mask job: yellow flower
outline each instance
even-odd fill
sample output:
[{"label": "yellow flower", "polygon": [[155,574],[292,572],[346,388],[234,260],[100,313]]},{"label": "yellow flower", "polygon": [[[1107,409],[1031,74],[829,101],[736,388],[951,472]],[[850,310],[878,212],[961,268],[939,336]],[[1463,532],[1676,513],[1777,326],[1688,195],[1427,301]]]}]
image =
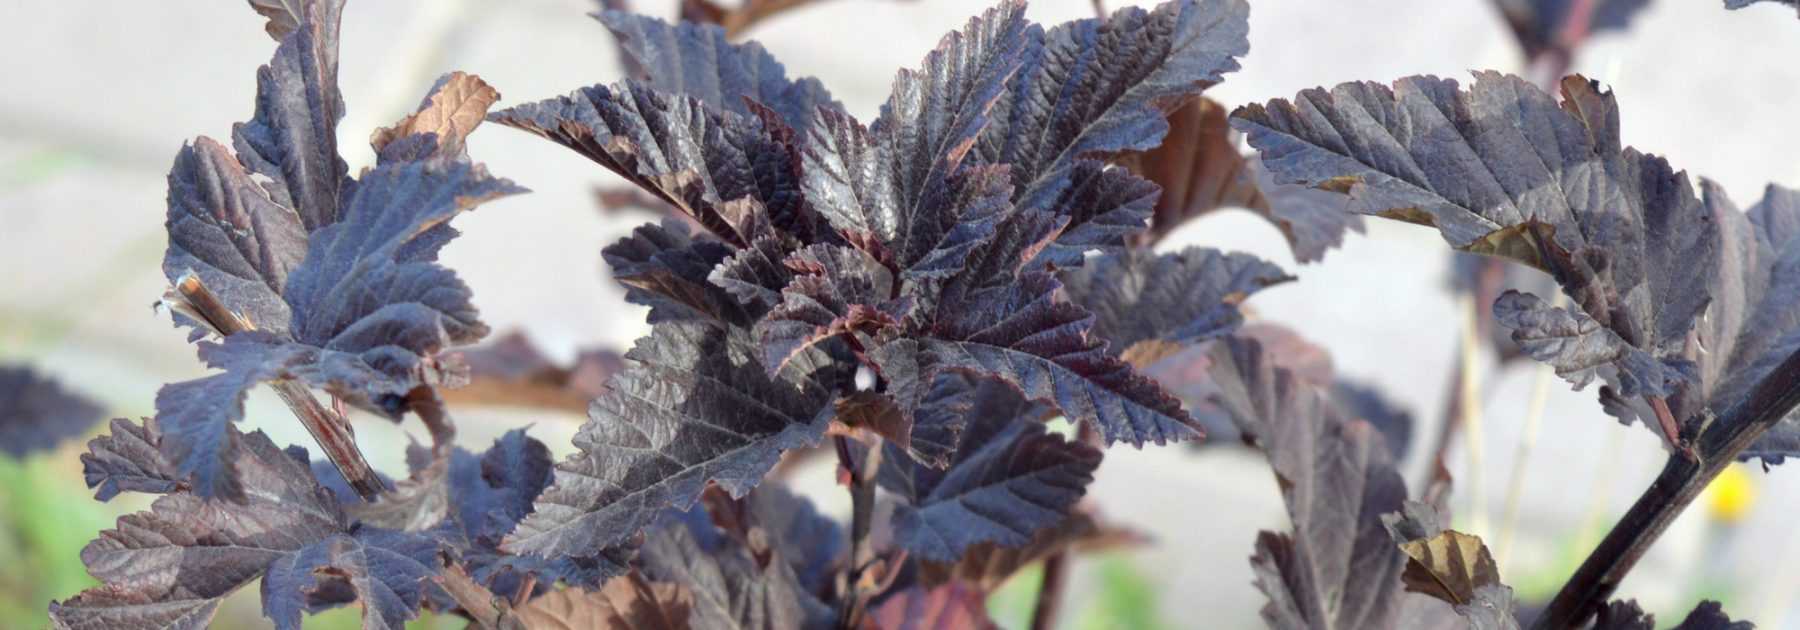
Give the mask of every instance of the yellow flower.
[{"label": "yellow flower", "polygon": [[1748,516],[1755,502],[1758,490],[1755,481],[1742,465],[1734,463],[1721,472],[1719,476],[1712,481],[1704,492],[1704,499],[1708,507],[1708,514],[1715,520],[1726,523],[1738,523]]}]

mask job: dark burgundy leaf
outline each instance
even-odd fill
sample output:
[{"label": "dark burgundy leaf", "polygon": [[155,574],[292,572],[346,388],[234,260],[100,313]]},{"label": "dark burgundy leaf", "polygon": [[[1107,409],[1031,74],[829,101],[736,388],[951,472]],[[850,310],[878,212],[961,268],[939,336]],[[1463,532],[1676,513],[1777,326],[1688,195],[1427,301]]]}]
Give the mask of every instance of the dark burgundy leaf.
[{"label": "dark burgundy leaf", "polygon": [[876,480],[886,489],[910,500],[929,494],[943,479],[952,465],[968,458],[978,449],[992,441],[1015,422],[1038,423],[1047,415],[1045,408],[1027,401],[1015,387],[996,379],[967,377],[956,372],[936,376],[915,407],[915,434],[926,426],[946,436],[939,448],[944,451],[942,458],[922,458],[900,450],[897,444],[886,444],[887,452]]},{"label": "dark burgundy leaf", "polygon": [[1663,393],[1660,384],[1687,379],[1684,372],[1693,370],[1689,362],[1659,362],[1648,353],[1635,347],[1584,313],[1548,305],[1535,295],[1508,290],[1494,302],[1493,314],[1500,326],[1511,330],[1511,338],[1528,355],[1555,368],[1557,374],[1579,387],[1587,385],[1598,371],[1616,365],[1622,367],[1614,377],[1622,381],[1625,393],[1640,391]]},{"label": "dark burgundy leaf", "polygon": [[144,418],[141,425],[124,419],[114,419],[111,423],[111,433],[89,440],[89,451],[81,456],[84,477],[88,486],[96,490],[96,500],[106,501],[123,492],[166,494],[187,487],[175,465],[166,458],[159,447],[162,441],[161,429],[153,418]]},{"label": "dark burgundy leaf", "polygon": [[[234,129],[236,154],[206,137],[181,152],[170,174],[168,222],[170,241],[163,267],[170,280],[178,283],[190,273],[261,335],[255,342],[208,360],[228,369],[249,371],[171,386],[162,393],[164,447],[187,473],[198,471],[190,451],[209,458],[232,450],[218,424],[241,416],[241,394],[256,382],[291,377],[324,388],[355,405],[396,418],[405,409],[400,396],[414,386],[455,383],[460,377],[453,364],[440,362],[435,354],[451,345],[472,342],[486,333],[463,282],[435,262],[438,250],[456,234],[447,221],[485,200],[523,190],[466,160],[461,143],[497,95],[472,75],[452,74],[441,80],[417,113],[374,137],[381,164],[352,181],[337,153],[335,124],[344,111],[335,81],[340,0],[298,0],[278,9],[298,25],[283,37],[272,64],[261,71],[256,117]],[[228,468],[210,464],[192,489],[205,497],[221,491],[237,498]],[[192,306],[176,299],[177,322],[195,327],[195,340],[211,329],[189,314]]]},{"label": "dark burgundy leaf", "polygon": [[[1618,137],[1618,112],[1612,96],[1579,76],[1562,81],[1562,102],[1515,77],[1479,72],[1471,89],[1461,91],[1455,82],[1428,77],[1404,78],[1391,88],[1370,82],[1302,92],[1293,103],[1278,101],[1243,108],[1233,116],[1278,179],[1349,193],[1355,211],[1436,226],[1457,249],[1508,257],[1551,272],[1582,312],[1634,351],[1611,352],[1624,397],[1673,395],[1681,385],[1690,335],[1713,296],[1708,286],[1719,268],[1720,228],[1685,177],[1661,159],[1622,146]],[[1611,344],[1588,338],[1561,353],[1538,344],[1540,354],[1557,355],[1562,372],[1581,380],[1588,373],[1579,367]],[[1533,325],[1527,337],[1580,336],[1581,322],[1540,310],[1518,313]]]},{"label": "dark burgundy leaf", "polygon": [[787,126],[804,134],[818,108],[842,109],[818,80],[810,76],[790,81],[783,66],[757,42],[732,43],[724,29],[716,25],[684,22],[673,25],[654,18],[618,11],[606,11],[596,15],[611,30],[638,70],[633,75],[659,91],[696,98],[717,111],[729,111],[749,118],[756,115],[745,102],[752,100],[778,113]]},{"label": "dark burgundy leaf", "polygon": [[897,289],[891,271],[860,250],[845,246],[813,245],[796,252],[784,262],[796,275],[781,292],[782,302],[758,321],[752,329],[763,352],[762,361],[772,372],[780,370],[792,356],[832,336],[860,332],[871,334],[897,327],[910,310],[911,299],[894,299]]},{"label": "dark burgundy leaf", "polygon": [[[1593,630],[1654,630],[1656,626],[1654,617],[1644,612],[1634,600],[1614,600],[1599,611]],[[1722,606],[1716,601],[1704,600],[1671,630],[1751,630],[1756,626],[1746,621],[1732,621],[1722,610]]]},{"label": "dark burgundy leaf", "polygon": [[1396,461],[1404,460],[1409,449],[1413,432],[1414,421],[1410,412],[1398,406],[1376,389],[1366,385],[1340,379],[1332,385],[1330,399],[1342,408],[1348,417],[1369,423],[1386,438],[1388,448]]},{"label": "dark burgundy leaf", "polygon": [[1084,159],[1075,162],[1058,197],[1050,206],[1068,217],[1067,227],[1057,238],[1039,253],[1028,266],[1041,267],[1048,265],[1065,268],[1081,266],[1089,252],[1117,255],[1125,252],[1125,246],[1141,236],[1153,212],[1160,191],[1156,184],[1138,177],[1121,168],[1109,168],[1103,161]]},{"label": "dark burgundy leaf", "polygon": [[786,141],[792,132],[766,109],[751,117],[711,108],[698,98],[661,92],[641,83],[627,81],[613,86],[591,86],[566,96],[504,110],[489,116],[493,121],[545,137],[570,148],[667,201],[733,246],[743,246],[761,235],[766,224],[789,230],[803,221],[797,157]]},{"label": "dark burgundy leaf", "polygon": [[1238,305],[1260,289],[1294,279],[1276,266],[1249,255],[1192,247],[1177,252],[1157,255],[1143,252],[1100,258],[1078,269],[1063,272],[1061,278],[1070,300],[1096,315],[1089,334],[1109,342],[1109,349],[1116,354],[1127,353],[1135,344],[1155,340],[1186,344],[1212,339],[1235,330],[1244,320]]},{"label": "dark burgundy leaf", "polygon": [[1672,630],[1750,630],[1754,629],[1754,624],[1746,621],[1733,621],[1723,612],[1721,604],[1716,601],[1704,600],[1690,614]]},{"label": "dark burgundy leaf", "polygon": [[919,564],[920,582],[925,585],[959,582],[982,592],[993,592],[1021,570],[1058,552],[1084,553],[1116,550],[1145,544],[1149,540],[1144,534],[1113,525],[1099,523],[1094,515],[1077,510],[1055,526],[1040,529],[1025,546],[1003,547],[990,542],[970,546],[954,564],[923,562]]},{"label": "dark burgundy leaf", "polygon": [[[344,104],[337,84],[338,36],[343,0],[291,0],[286,11],[296,22],[293,29],[278,39],[280,43],[270,63],[259,70],[256,106],[252,120],[234,126],[233,139],[239,162],[254,173],[271,179],[260,186],[270,200],[296,217],[307,233],[337,221],[340,205],[355,189],[337,147],[336,125],[344,115]],[[171,203],[171,219],[175,218],[175,206]],[[172,239],[171,254],[177,248]]]},{"label": "dark burgundy leaf", "polygon": [[166,385],[157,393],[157,422],[162,432],[161,451],[182,478],[190,480],[193,491],[203,497],[243,498],[242,487],[233,468],[240,449],[230,424],[242,419],[245,394],[259,383],[282,379],[302,380],[348,396],[361,395],[369,398],[402,395],[411,385],[374,370],[364,362],[346,354],[285,341],[259,330],[229,336],[219,343],[203,342],[198,346],[203,362],[225,371],[199,379]]},{"label": "dark burgundy leaf", "polygon": [[765,484],[752,491],[746,500],[752,521],[767,534],[770,545],[779,551],[792,568],[798,581],[808,592],[819,593],[831,587],[837,569],[847,558],[845,543],[848,539],[841,526],[828,516],[821,514],[811,501],[777,484]]},{"label": "dark burgundy leaf", "polygon": [[83,551],[83,561],[102,585],[51,606],[52,621],[60,628],[148,627],[199,628],[206,626],[219,599],[261,576],[272,564],[322,540],[347,531],[348,523],[333,496],[314,481],[308,466],[273,445],[261,432],[240,436],[232,426],[225,425],[232,441],[241,444],[244,455],[235,461],[243,484],[252,490],[244,503],[208,501],[190,492],[178,492],[159,498],[149,511],[121,517],[118,528],[105,531]]},{"label": "dark burgundy leaf", "polygon": [[[1120,9],[1108,18],[1082,20],[1060,25],[1047,33],[1035,26],[1025,33],[1024,63],[990,113],[992,119],[974,148],[980,162],[1012,165],[1015,204],[1024,209],[1049,210],[1072,217],[1109,217],[1113,214],[1081,208],[1059,208],[1054,203],[1063,198],[1080,159],[1107,157],[1128,151],[1147,151],[1161,142],[1169,127],[1163,113],[1238,68],[1235,58],[1247,52],[1248,4],[1240,0],[1176,0],[1148,12],[1135,7]],[[1080,234],[1081,222],[1073,221],[1066,227],[1071,234]]]},{"label": "dark burgundy leaf", "polygon": [[766,236],[753,241],[748,247],[739,250],[717,266],[707,278],[714,284],[723,288],[753,313],[765,314],[783,301],[781,292],[793,278],[794,272],[784,262],[789,255],[800,247],[797,243],[775,236]]},{"label": "dark burgundy leaf", "polygon": [[889,138],[865,129],[847,115],[823,110],[803,155],[806,194],[816,208],[847,241],[888,266],[899,268],[907,278],[936,279],[956,271],[973,249],[992,236],[995,220],[1009,211],[1010,184],[1005,166],[968,167],[952,172],[931,172],[932,181],[910,199],[901,187]]},{"label": "dark burgundy leaf", "polygon": [[1427,605],[1402,592],[1400,578],[1406,559],[1387,534],[1380,515],[1401,510],[1408,494],[1386,446],[1368,423],[1353,420],[1328,400],[1323,389],[1281,366],[1256,341],[1230,336],[1213,344],[1211,376],[1219,388],[1214,401],[1236,421],[1246,440],[1263,451],[1271,463],[1294,527],[1293,533],[1261,532],[1252,561],[1258,587],[1271,599],[1261,612],[1271,626],[1302,628],[1394,627],[1394,620],[1412,614],[1411,608]]},{"label": "dark burgundy leaf", "polygon": [[651,307],[649,322],[655,323],[693,319],[712,320],[747,326],[754,318],[728,289],[709,280],[715,269],[733,256],[734,249],[718,241],[690,238],[686,226],[674,221],[665,221],[660,225],[644,225],[634,230],[632,235],[605,248],[602,253],[617,280],[627,287],[627,301]]},{"label": "dark burgundy leaf", "polygon": [[892,187],[892,231],[877,232],[908,268],[950,233],[955,223],[941,199],[946,193],[946,182],[957,170],[988,122],[988,111],[1022,62],[1025,40],[1024,2],[1008,0],[970,20],[962,31],[947,34],[916,70],[903,70],[896,76],[891,94],[868,131],[876,144],[874,161],[890,174],[886,180]]},{"label": "dark burgundy leaf", "polygon": [[657,531],[645,542],[640,558],[646,576],[652,580],[680,585],[694,593],[691,626],[697,630],[783,630],[819,627],[830,622],[833,616],[831,609],[808,593],[800,584],[789,564],[776,558],[764,563],[730,539],[724,539],[724,546],[713,550],[703,549],[686,527],[668,527]]},{"label": "dark burgundy leaf", "polygon": [[769,376],[748,333],[689,322],[660,324],[626,356],[635,363],[614,378],[610,391],[594,402],[589,420],[573,440],[579,452],[557,465],[554,485],[539,496],[535,509],[506,540],[506,550],[548,557],[591,555],[594,551],[626,542],[668,507],[687,509],[710,480],[741,497],[767,473],[783,450],[817,444],[831,416],[831,402],[844,377],[817,348],[795,359],[776,377]]},{"label": "dark burgundy leaf", "polygon": [[975,544],[991,543],[1001,547],[1019,547],[1029,542],[1036,531],[1063,522],[1070,507],[1081,497],[1101,457],[1093,448],[1045,432],[1042,409],[1028,402],[1012,385],[990,378],[970,382],[957,376],[939,377],[917,412],[918,417],[947,416],[935,424],[960,425],[961,440],[945,471],[910,458],[895,445],[888,444],[878,481],[904,501],[894,514],[895,541],[921,559],[950,563]]},{"label": "dark burgundy leaf", "polygon": [[1028,399],[1055,406],[1072,421],[1092,423],[1108,443],[1124,441],[1137,445],[1200,437],[1186,411],[1160,387],[1105,350],[1107,342],[1088,336],[1094,316],[1076,305],[1061,300],[1057,294],[1060,284],[1047,272],[1027,272],[1008,285],[971,290],[970,286],[980,281],[1005,280],[1011,274],[990,274],[979,264],[964,270],[938,302],[922,338],[897,340],[874,350],[871,356],[884,372],[909,371],[925,375],[951,370],[1001,377],[1021,388]]},{"label": "dark burgundy leaf", "polygon": [[863,626],[865,630],[991,630],[999,627],[988,617],[983,593],[958,582],[951,582],[931,589],[915,586],[891,595],[871,611]]},{"label": "dark burgundy leaf", "polygon": [[0,452],[16,458],[23,457],[34,452],[53,448],[63,441],[84,434],[101,419],[103,411],[98,404],[63,388],[60,384],[36,373],[28,367],[0,365]]},{"label": "dark burgundy leaf", "polygon": [[895,541],[918,557],[941,562],[951,562],[972,545],[988,541],[1009,548],[1027,544],[1036,531],[1060,523],[1083,493],[1101,459],[1098,450],[1047,432],[1041,423],[1014,420],[1004,429],[984,442],[965,444],[947,472],[934,485],[915,485],[909,503],[897,508],[894,517]]},{"label": "dark burgundy leaf", "polygon": [[431,577],[439,572],[439,546],[433,539],[413,534],[364,527],[349,534],[339,534],[275,561],[262,581],[264,611],[281,630],[298,630],[301,626],[302,603],[331,588],[330,583],[348,587],[363,604],[363,628],[370,630],[403,630],[406,621],[417,617]]},{"label": "dark burgundy leaf", "polygon": [[[293,314],[282,296],[288,274],[301,263],[306,251],[307,228],[292,208],[283,206],[256,182],[252,173],[222,145],[204,136],[179,152],[168,178],[168,248],[162,268],[172,281],[191,270],[228,305],[258,328],[281,334],[286,332]],[[196,326],[194,339],[208,332]],[[335,219],[335,199],[331,215]]]},{"label": "dark burgundy leaf", "polygon": [[[1745,212],[1738,212],[1723,192],[1708,182],[1705,193],[1726,238],[1720,257],[1723,269],[1714,284],[1715,299],[1700,330],[1700,347],[1706,350],[1697,357],[1705,396],[1704,410],[1720,415],[1742,399],[1787,356],[1800,350],[1800,191],[1769,185],[1762,200]],[[1790,414],[1745,452],[1746,457],[1760,456],[1773,463],[1790,454],[1800,453],[1800,414]],[[1700,413],[1700,403],[1692,395],[1680,401],[1679,411],[1688,414]]]}]

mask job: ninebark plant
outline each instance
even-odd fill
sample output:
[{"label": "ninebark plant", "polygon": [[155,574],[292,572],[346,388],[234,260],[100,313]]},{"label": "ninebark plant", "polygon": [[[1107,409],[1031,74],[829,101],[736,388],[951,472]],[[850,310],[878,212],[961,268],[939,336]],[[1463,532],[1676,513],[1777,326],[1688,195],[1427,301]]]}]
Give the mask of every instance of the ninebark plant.
[{"label": "ninebark plant", "polygon": [[[426,610],[463,616],[480,628],[988,628],[984,596],[1024,566],[1044,561],[1046,578],[1034,625],[1053,625],[1065,556],[1119,539],[1119,528],[1078,504],[1109,448],[1201,440],[1204,427],[1222,427],[1268,455],[1294,528],[1260,534],[1251,558],[1266,620],[1276,628],[1514,628],[1518,608],[1480,539],[1445,528],[1441,494],[1413,503],[1391,453],[1408,427],[1375,394],[1338,383],[1315,348],[1270,323],[1244,326],[1243,300],[1292,276],[1255,257],[1200,248],[1156,252],[1156,242],[1186,220],[1222,207],[1248,207],[1281,228],[1301,261],[1317,261],[1366,215],[1434,226],[1452,247],[1547,271],[1570,300],[1567,308],[1523,291],[1499,294],[1492,313],[1518,347],[1579,387],[1596,380],[1605,413],[1658,430],[1671,446],[1668,467],[1535,622],[1537,627],[1649,628],[1650,618],[1611,591],[1666,526],[1729,461],[1754,457],[1777,463],[1800,445],[1800,193],[1774,186],[1746,212],[1715,188],[1621,142],[1617,103],[1597,82],[1571,75],[1550,92],[1503,73],[1346,84],[1228,110],[1200,96],[1248,53],[1246,0],[1181,0],[1043,28],[1010,0],[977,15],[895,79],[890,99],[866,123],[845,110],[817,79],[793,78],[761,47],[726,35],[794,3],[754,1],[735,12],[692,1],[683,15],[726,24],[669,23],[616,10],[598,14],[625,54],[630,78],[495,112],[497,90],[462,72],[441,78],[413,114],[371,135],[376,165],[352,176],[339,152],[338,31],[342,0],[251,0],[278,47],[257,77],[255,112],[223,142],[201,136],[178,152],[168,179],[167,304],[214,374],[162,388],[151,419],[115,421],[81,459],[100,501],[127,492],[161,495],[147,511],[125,516],[81,554],[101,585],[50,606],[57,628],[196,628],[208,625],[223,597],[259,579],[263,612],[279,628],[297,628],[306,613],[356,603],[368,628],[397,628]],[[458,214],[525,189],[470,160],[464,139],[486,122],[543,136],[620,175],[669,216],[604,249],[605,258],[653,326],[616,368],[543,370],[518,343],[461,353],[488,333],[466,285],[436,260]],[[567,401],[583,377],[595,398],[566,460],[520,429],[473,453],[456,444],[451,409],[471,374],[499,398]],[[15,455],[85,429],[96,408],[21,369],[0,370],[0,436]],[[348,408],[423,422],[433,442],[408,449],[409,473],[392,479],[367,465],[351,431]],[[816,450],[835,458],[853,507],[849,523],[834,522],[769,476],[780,460]],[[1642,2],[1517,3],[1506,15],[1539,52],[1579,39],[1592,19]],[[314,437],[323,457],[238,428],[247,391],[270,384]],[[1702,603],[1682,628],[1737,628],[1714,603]],[[1236,150],[1239,131],[1259,155]]]}]

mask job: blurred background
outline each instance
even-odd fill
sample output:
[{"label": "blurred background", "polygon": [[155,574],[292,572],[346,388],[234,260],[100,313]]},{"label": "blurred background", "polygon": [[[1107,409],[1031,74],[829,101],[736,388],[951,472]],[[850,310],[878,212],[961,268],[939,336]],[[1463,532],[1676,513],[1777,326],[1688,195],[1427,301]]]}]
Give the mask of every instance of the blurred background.
[{"label": "blurred background", "polygon": [[[251,113],[255,72],[273,50],[259,17],[238,1],[66,2],[3,0],[0,11],[0,286],[0,361],[33,363],[122,416],[150,415],[158,386],[204,374],[183,334],[150,307],[163,291],[165,175],[178,147],[200,134],[220,138]],[[1727,13],[1717,0],[1652,0],[1626,30],[1595,35],[1572,59],[1572,68],[1611,85],[1620,101],[1625,142],[1717,181],[1741,204],[1753,203],[1766,183],[1800,184],[1800,24],[1789,7],[1765,6]],[[1448,449],[1458,527],[1503,544],[1501,574],[1528,601],[1546,599],[1660,468],[1664,452],[1653,433],[1617,426],[1595,403],[1593,390],[1574,392],[1523,360],[1505,364],[1485,348],[1473,360],[1479,428]],[[1276,487],[1261,455],[1235,446],[1110,451],[1089,497],[1107,517],[1150,534],[1151,545],[1080,560],[1065,609],[1068,628],[1260,628],[1248,559],[1257,530],[1289,527]],[[1202,244],[1257,253],[1300,277],[1250,301],[1259,318],[1291,326],[1332,352],[1338,372],[1381,389],[1417,420],[1405,470],[1415,490],[1425,475],[1469,312],[1446,287],[1451,263],[1439,235],[1423,228],[1375,220],[1318,264],[1298,265],[1274,227],[1235,210],[1188,224],[1163,246]],[[536,192],[500,200],[458,220],[464,235],[445,250],[444,261],[470,283],[485,319],[497,332],[522,331],[554,359],[569,360],[583,347],[625,348],[648,327],[603,270],[598,250],[652,216],[598,212],[593,189],[618,181],[572,152],[516,131],[488,126],[469,140],[471,156]],[[439,74],[454,69],[480,74],[512,105],[622,78],[609,34],[587,14],[590,0],[352,0],[343,21],[340,79],[349,114],[338,129],[352,172],[369,163],[367,133],[411,110]],[[1250,55],[1210,96],[1231,107],[1348,80],[1389,80],[1421,72],[1464,78],[1472,68],[1525,72],[1520,46],[1489,0],[1252,0]],[[1670,623],[1704,596],[1765,628],[1800,628],[1800,528],[1794,527],[1800,471],[1741,466],[1687,512],[1619,590]],[[76,441],[22,461],[0,458],[0,628],[43,627],[47,603],[92,584],[79,561],[80,547],[121,514],[148,506],[135,496],[97,504],[82,484]],[[872,119],[896,69],[914,66],[939,37],[986,4],[964,0],[831,0],[759,23],[750,32],[798,75],[817,75],[858,118]],[[477,448],[517,425],[564,453],[581,416],[533,410],[456,409],[464,445]],[[424,439],[421,427],[363,418],[357,433],[375,467],[399,475],[408,434]],[[285,444],[311,442],[266,388],[252,395],[248,423]],[[798,484],[826,508],[847,515],[848,503],[825,467],[800,471]],[[1025,575],[991,602],[1000,618],[1017,624],[1028,615],[1036,579]],[[1027,15],[1046,24],[1093,15],[1090,0],[1038,0]],[[264,627],[252,588],[222,610],[216,628]],[[1517,454],[1532,399],[1541,390],[1547,403],[1528,459]],[[309,627],[356,627],[354,608],[309,619]],[[674,0],[635,0],[638,10],[669,17]],[[1514,524],[1504,517],[1513,485],[1521,490]],[[461,627],[455,620],[427,618],[417,628]]]}]

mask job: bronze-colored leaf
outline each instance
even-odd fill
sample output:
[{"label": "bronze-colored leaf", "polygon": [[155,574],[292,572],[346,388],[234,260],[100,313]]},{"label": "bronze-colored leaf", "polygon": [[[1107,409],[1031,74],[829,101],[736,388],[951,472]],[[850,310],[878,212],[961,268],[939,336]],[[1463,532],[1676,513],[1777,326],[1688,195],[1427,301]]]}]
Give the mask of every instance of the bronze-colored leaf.
[{"label": "bronze-colored leaf", "polygon": [[1499,583],[1497,567],[1488,549],[1479,537],[1452,530],[1446,530],[1431,538],[1410,541],[1399,545],[1410,559],[1402,578],[1409,591],[1423,593],[1459,606],[1475,598],[1475,590],[1481,586]]},{"label": "bronze-colored leaf", "polygon": [[635,572],[609,580],[600,590],[591,592],[571,588],[553,591],[535,599],[514,611],[513,617],[531,630],[585,630],[599,628],[619,630],[684,630],[690,627],[689,619],[694,604],[693,593],[679,584],[651,582]]},{"label": "bronze-colored leaf", "polygon": [[393,126],[378,129],[372,133],[370,143],[379,154],[392,142],[416,134],[431,133],[436,135],[439,152],[450,155],[462,155],[465,138],[484,120],[490,106],[501,98],[499,92],[477,76],[460,72],[452,72],[443,76],[416,112],[403,118]]},{"label": "bronze-colored leaf", "polygon": [[1162,144],[1151,150],[1122,157],[1118,163],[1164,189],[1157,202],[1149,231],[1142,235],[1143,240],[1153,242],[1162,238],[1186,220],[1219,208],[1236,207],[1267,213],[1268,201],[1258,187],[1245,158],[1236,145],[1236,135],[1229,127],[1225,107],[1210,98],[1198,97],[1168,115],[1169,131]]}]

